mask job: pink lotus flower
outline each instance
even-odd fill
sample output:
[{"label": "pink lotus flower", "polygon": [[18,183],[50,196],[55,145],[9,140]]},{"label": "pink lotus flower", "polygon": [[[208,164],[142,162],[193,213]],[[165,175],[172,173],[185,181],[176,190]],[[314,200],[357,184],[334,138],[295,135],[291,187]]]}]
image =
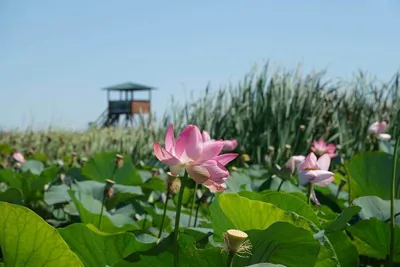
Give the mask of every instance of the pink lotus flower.
[{"label": "pink lotus flower", "polygon": [[202,135],[198,127],[191,125],[186,126],[175,141],[173,126],[171,123],[167,131],[165,139],[165,148],[162,148],[158,142],[154,143],[154,154],[160,161],[169,166],[172,175],[178,175],[181,170],[185,169],[190,176],[199,184],[203,184],[211,190],[222,191],[226,189],[225,182],[229,174],[228,170],[224,166],[237,157],[237,154],[227,154],[219,155],[223,147],[223,140],[215,141],[211,140],[204,142]]},{"label": "pink lotus flower", "polygon": [[25,159],[23,155],[20,152],[16,152],[12,154],[12,158],[19,163],[23,164],[25,163]]},{"label": "pink lotus flower", "polygon": [[[237,140],[223,140],[223,150],[226,151],[233,151],[237,146]],[[203,141],[205,142],[210,141],[214,141],[210,136],[208,132],[207,131],[203,131],[202,133]]]},{"label": "pink lotus flower", "polygon": [[[302,163],[300,163],[298,167],[299,175],[299,180],[300,184],[304,185],[309,183],[324,187],[328,186],[334,179],[333,172],[328,171],[330,164],[330,156],[327,154],[322,155],[318,160],[314,153],[311,152],[305,159]],[[311,198],[317,205],[321,205],[320,204],[315,195],[315,191],[313,189],[311,194]]]},{"label": "pink lotus flower", "polygon": [[326,144],[325,140],[322,138],[318,139],[320,140],[314,140],[311,149],[313,153],[314,151],[317,155],[321,156],[325,154],[327,154],[332,158],[336,157],[335,151],[337,149],[335,145],[330,143],[331,144]]},{"label": "pink lotus flower", "polygon": [[305,157],[301,155],[297,155],[299,156],[291,156],[289,160],[282,166],[281,167],[278,165],[275,166],[276,168],[275,172],[280,178],[285,179],[287,180],[292,178],[292,176],[299,165],[301,163],[305,160]]},{"label": "pink lotus flower", "polygon": [[368,132],[377,136],[379,139],[384,140],[390,140],[391,138],[392,137],[388,134],[384,133],[387,128],[388,128],[388,124],[387,121],[378,122],[378,121],[371,124],[368,129]]}]

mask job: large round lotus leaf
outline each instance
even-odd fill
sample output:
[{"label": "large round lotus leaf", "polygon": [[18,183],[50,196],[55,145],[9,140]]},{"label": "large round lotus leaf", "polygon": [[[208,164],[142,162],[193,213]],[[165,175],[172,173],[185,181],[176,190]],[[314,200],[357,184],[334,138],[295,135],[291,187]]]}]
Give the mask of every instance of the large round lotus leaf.
[{"label": "large round lotus leaf", "polygon": [[319,243],[315,240],[310,232],[300,227],[297,227],[292,224],[284,222],[276,222],[265,230],[252,230],[246,231],[248,235],[248,239],[252,245],[251,255],[242,255],[247,257],[245,258],[236,257],[234,266],[245,266],[251,264],[266,262],[283,264],[288,267],[305,267],[314,266],[317,260],[320,249]]},{"label": "large round lotus leaf", "polygon": [[21,188],[21,181],[20,177],[21,175],[13,171],[11,170],[13,169],[0,169],[0,182],[2,182],[6,184],[10,187]]},{"label": "large round lotus leaf", "polygon": [[23,196],[21,190],[12,187],[8,187],[6,191],[2,192],[0,192],[0,201],[16,204],[22,205],[23,203]]},{"label": "large round lotus leaf", "polygon": [[115,158],[116,154],[111,152],[107,152],[105,153],[100,153],[96,155],[88,161],[82,169],[82,174],[88,178],[100,182],[105,182],[106,179],[112,179],[114,174],[114,180],[117,184],[128,185],[138,185],[142,184],[142,180],[139,174],[135,168],[130,157],[124,157],[124,163],[122,168],[116,169],[114,173],[115,166]]},{"label": "large round lotus leaf", "polygon": [[[372,218],[376,218],[381,221],[386,222],[390,220],[390,200],[384,200],[376,196],[367,196],[365,197],[360,197],[354,200],[354,203],[362,208],[359,214],[360,218],[364,220]],[[394,212],[397,216],[395,217],[395,221],[396,225],[400,227],[400,200],[395,198],[394,203]]]},{"label": "large round lotus leaf", "polygon": [[44,194],[44,200],[47,205],[53,205],[55,204],[69,202],[71,199],[68,193],[70,189],[69,187],[63,184],[59,185],[55,185],[50,187]]},{"label": "large round lotus leaf", "polygon": [[149,244],[141,243],[135,239],[135,235],[128,233],[109,234],[101,232],[95,227],[93,225],[73,224],[65,228],[59,230],[59,232],[74,253],[79,256],[85,267],[112,266],[118,261],[137,251],[142,251],[150,249],[154,244]]},{"label": "large round lotus leaf", "polygon": [[77,256],[72,252],[56,230],[47,223],[40,217],[32,211],[22,206],[0,202],[0,244],[2,251],[3,259],[5,266],[36,266],[57,267],[84,266]]},{"label": "large round lotus leaf", "polygon": [[100,228],[99,223],[102,206],[102,202],[94,198],[90,195],[79,192],[69,191],[70,196],[75,204],[80,216],[81,221],[86,224],[92,224],[99,228],[102,231],[109,233],[115,233],[125,231],[136,230],[141,228],[129,215],[125,214],[111,214],[104,209],[101,221]]},{"label": "large round lotus leaf", "polygon": [[[350,181],[352,198],[363,196],[370,196],[375,195],[385,200],[389,200],[391,191],[392,175],[393,159],[392,155],[382,152],[366,152],[355,156],[348,162],[346,164],[347,169],[350,176]],[[397,173],[400,173],[400,160],[397,165]],[[400,179],[397,175],[396,188],[399,186]]]},{"label": "large round lotus leaf", "polygon": [[250,177],[246,174],[243,172],[231,172],[230,175],[226,181],[227,187],[227,188],[226,192],[239,192],[246,189],[250,189],[252,181]]},{"label": "large round lotus leaf", "polygon": [[40,175],[44,169],[44,165],[41,161],[35,160],[28,160],[22,165],[21,170],[24,172],[30,171],[31,173],[36,175]]},{"label": "large round lotus leaf", "polygon": [[233,193],[225,193],[217,196],[215,200],[210,207],[210,211],[212,219],[212,224],[214,231],[214,239],[221,239],[223,233],[229,229],[238,229],[243,231],[250,230],[262,230],[267,228],[275,222],[278,221],[284,221],[311,230],[313,227],[316,232],[315,226],[309,221],[293,212],[283,210],[272,204],[256,200],[252,200]]},{"label": "large round lotus leaf", "polygon": [[[347,229],[351,234],[354,238],[354,243],[360,255],[362,255],[378,259],[384,260],[389,253],[390,233],[390,224],[382,222],[375,218],[371,218],[371,219],[358,222]],[[394,258],[395,262],[400,262],[400,228],[396,226],[395,231],[395,236],[396,240],[395,247],[395,253]]]},{"label": "large round lotus leaf", "polygon": [[335,232],[327,234],[327,236],[332,245],[333,246],[340,263],[342,267],[347,266],[359,266],[359,256],[356,248],[351,242],[349,238],[346,234],[346,233],[342,231],[340,232]]},{"label": "large round lotus leaf", "polygon": [[[196,248],[196,242],[194,237],[181,233],[179,237],[179,266],[203,267],[206,266],[222,266],[226,265],[226,253],[221,253],[221,249],[213,247],[214,248],[200,249]],[[165,239],[164,239],[155,247],[145,252],[140,253],[140,258],[127,259],[119,261],[114,267],[127,267],[131,266],[146,267],[153,267],[157,266],[170,267],[174,266],[174,247],[172,238],[172,234]]]},{"label": "large round lotus leaf", "polygon": [[251,191],[243,191],[238,194],[252,200],[257,200],[273,204],[281,209],[294,212],[308,219],[317,225],[319,225],[319,220],[313,209],[305,202],[301,199],[294,195],[285,192],[281,192],[271,191],[263,193],[258,193]]},{"label": "large round lotus leaf", "polygon": [[348,222],[356,215],[360,212],[361,208],[358,206],[352,206],[345,208],[337,217],[334,221],[327,225],[326,230],[328,232],[332,232],[344,230],[348,225]]}]

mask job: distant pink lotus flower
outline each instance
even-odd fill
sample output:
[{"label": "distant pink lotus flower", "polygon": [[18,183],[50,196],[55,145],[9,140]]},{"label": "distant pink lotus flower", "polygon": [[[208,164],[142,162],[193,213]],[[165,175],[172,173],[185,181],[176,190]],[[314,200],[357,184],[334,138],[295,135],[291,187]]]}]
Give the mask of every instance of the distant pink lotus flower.
[{"label": "distant pink lotus flower", "polygon": [[[329,154],[325,154],[321,156],[318,160],[315,154],[311,152],[305,159],[302,163],[300,163],[298,167],[299,175],[299,180],[300,184],[304,185],[309,183],[324,187],[328,186],[334,179],[333,172],[328,171],[330,164],[331,160]],[[311,198],[317,205],[321,205],[320,204],[316,197],[314,189],[311,193]]]},{"label": "distant pink lotus flower", "polygon": [[391,139],[391,135],[384,133],[387,128],[388,128],[388,124],[387,121],[383,121],[379,122],[378,121],[371,124],[368,129],[368,132],[377,136],[379,139],[384,140],[389,140]]},{"label": "distant pink lotus flower", "polygon": [[191,125],[186,126],[175,141],[173,126],[172,123],[167,130],[165,141],[165,148],[161,147],[158,142],[154,142],[154,154],[160,161],[169,166],[172,175],[178,175],[181,170],[185,169],[190,176],[199,184],[203,184],[211,190],[218,191],[222,191],[226,189],[225,182],[229,174],[228,170],[224,166],[237,157],[237,154],[227,154],[219,155],[224,145],[222,140],[217,141],[211,140],[204,142],[202,135],[197,126]]},{"label": "distant pink lotus flower", "polygon": [[12,158],[19,163],[23,164],[25,163],[25,159],[23,155],[20,152],[16,152],[12,154]]},{"label": "distant pink lotus flower", "polygon": [[327,154],[332,158],[336,157],[335,151],[337,149],[335,145],[330,143],[331,144],[327,144],[323,138],[318,139],[320,140],[314,140],[311,149],[313,153],[314,151],[317,155],[321,156],[325,154]]},{"label": "distant pink lotus flower", "polygon": [[[223,150],[226,151],[233,151],[237,146],[237,140],[233,140],[235,139],[231,140],[223,140]],[[209,141],[213,141],[215,139],[212,139],[207,131],[203,131],[202,133],[203,141],[205,142]]]}]

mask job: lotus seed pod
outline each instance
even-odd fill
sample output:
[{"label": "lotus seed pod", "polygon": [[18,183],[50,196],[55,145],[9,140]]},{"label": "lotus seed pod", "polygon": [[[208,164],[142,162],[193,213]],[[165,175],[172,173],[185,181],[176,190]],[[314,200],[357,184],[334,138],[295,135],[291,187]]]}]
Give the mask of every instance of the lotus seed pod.
[{"label": "lotus seed pod", "polygon": [[300,125],[299,129],[301,130],[299,131],[304,131],[306,127],[305,125]]},{"label": "lotus seed pod", "polygon": [[106,179],[106,188],[112,188],[115,183],[114,181],[110,179]]},{"label": "lotus seed pod", "polygon": [[122,168],[124,162],[123,160],[123,156],[119,154],[116,154],[115,163],[117,168]]},{"label": "lotus seed pod", "polygon": [[237,171],[237,169],[234,165],[231,169],[232,173],[233,172]]},{"label": "lotus seed pod", "polygon": [[224,235],[224,241],[226,249],[228,253],[234,254],[238,252],[248,252],[248,251],[250,247],[247,243],[244,247],[245,242],[248,237],[248,235],[244,232],[240,230],[234,229],[229,229]]}]

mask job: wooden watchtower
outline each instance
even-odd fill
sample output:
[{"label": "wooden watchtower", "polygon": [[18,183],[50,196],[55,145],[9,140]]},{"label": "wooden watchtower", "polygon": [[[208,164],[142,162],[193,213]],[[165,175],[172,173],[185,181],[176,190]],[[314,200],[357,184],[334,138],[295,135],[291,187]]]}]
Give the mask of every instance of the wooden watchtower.
[{"label": "wooden watchtower", "polygon": [[[151,93],[155,88],[143,85],[130,82],[125,83],[101,89],[107,91],[107,95],[108,107],[100,116],[96,121],[96,124],[101,127],[105,127],[114,126],[118,125],[120,121],[120,117],[123,117],[124,122],[126,126],[133,125],[134,114],[146,114],[150,113],[151,109]],[[135,92],[145,92],[148,91],[148,99],[135,99]],[[115,93],[117,93],[117,98],[110,96]]]}]

